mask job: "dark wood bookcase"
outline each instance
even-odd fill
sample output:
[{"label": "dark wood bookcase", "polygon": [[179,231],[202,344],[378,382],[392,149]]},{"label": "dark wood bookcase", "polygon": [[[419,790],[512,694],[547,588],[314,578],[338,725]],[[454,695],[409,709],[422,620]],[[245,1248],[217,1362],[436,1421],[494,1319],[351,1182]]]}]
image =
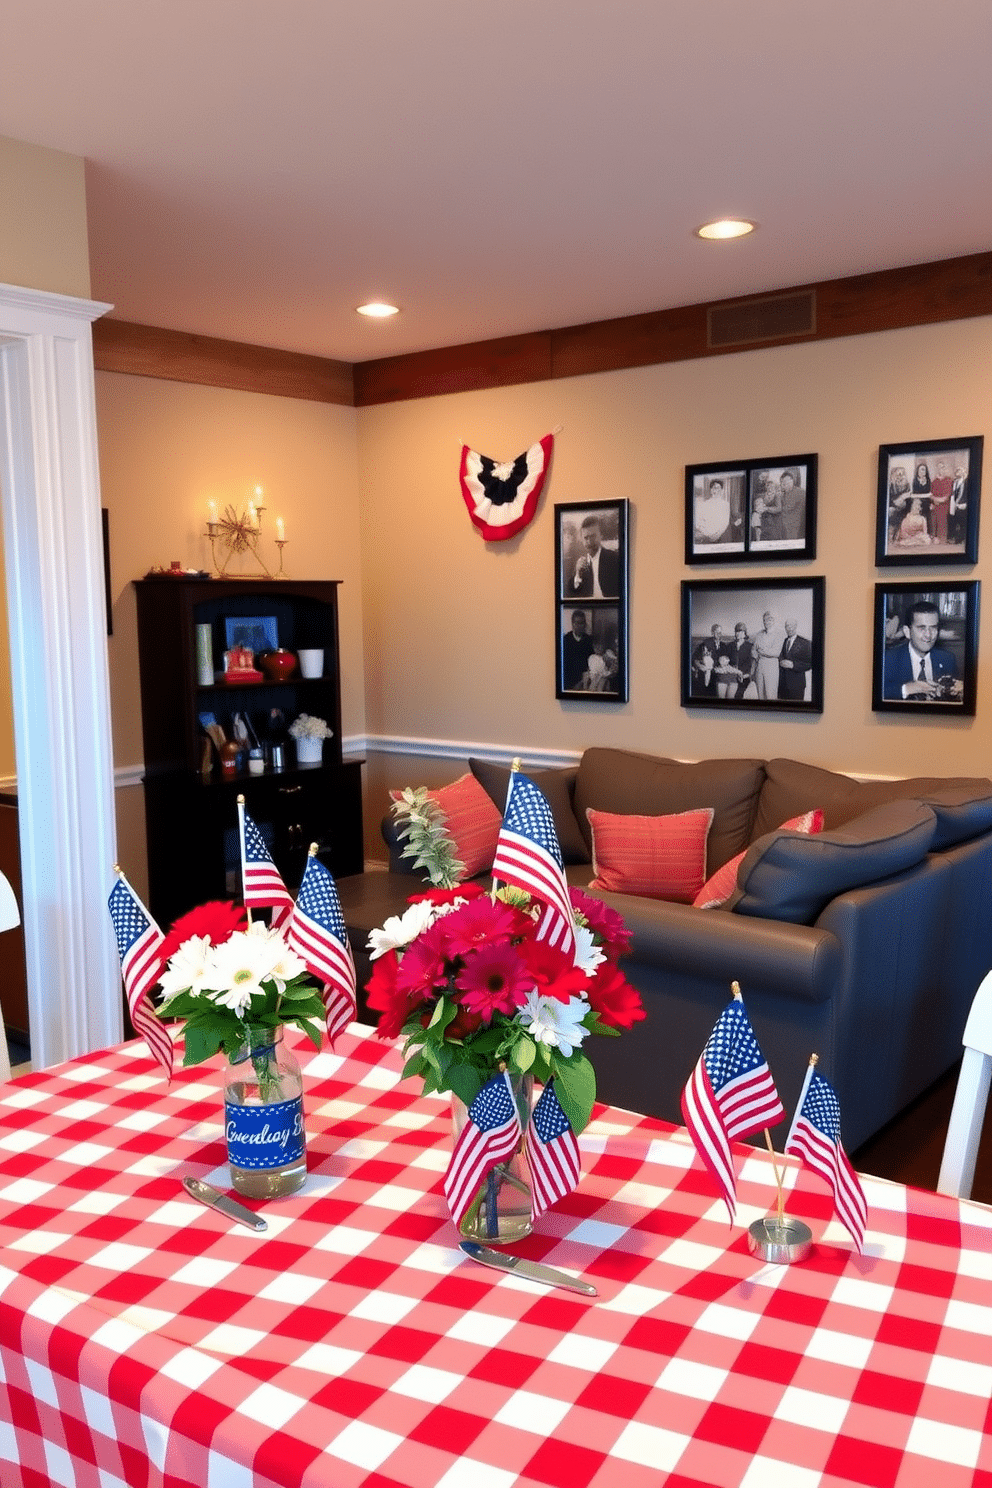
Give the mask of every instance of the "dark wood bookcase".
[{"label": "dark wood bookcase", "polygon": [[[209,898],[241,897],[236,798],[241,792],[291,892],[299,885],[310,842],[317,841],[320,858],[336,877],[363,871],[361,760],[342,761],[337,581],[164,578],[136,580],[150,909],[164,929],[178,915]],[[282,710],[287,726],[301,711],[325,719],[334,735],[324,743],[322,764],[296,765],[293,740],[286,741],[284,768],[252,776],[245,768],[233,777],[222,777],[215,755],[208,775],[201,774],[204,734],[199,715],[211,712],[230,739],[234,712],[244,713],[262,736],[272,709]],[[274,616],[280,646],[297,654],[301,648],[323,648],[324,666],[321,678],[303,679],[298,672],[286,681],[236,684],[223,681],[227,619]],[[214,680],[209,686],[199,685],[196,652],[197,625],[211,625]]]}]

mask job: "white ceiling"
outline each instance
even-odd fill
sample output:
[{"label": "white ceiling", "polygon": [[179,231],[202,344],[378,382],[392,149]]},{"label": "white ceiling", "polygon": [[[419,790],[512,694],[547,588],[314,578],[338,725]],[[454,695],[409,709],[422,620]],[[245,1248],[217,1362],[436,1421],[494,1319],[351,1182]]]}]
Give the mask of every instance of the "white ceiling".
[{"label": "white ceiling", "polygon": [[[0,45],[0,134],[86,156],[93,294],[131,321],[354,360],[622,315],[992,249],[991,0],[595,0],[154,0],[5,0]],[[734,244],[700,243],[691,229],[711,217],[730,214],[756,218],[760,231]],[[365,323],[353,307],[371,296],[392,299],[404,312],[387,323]]]}]

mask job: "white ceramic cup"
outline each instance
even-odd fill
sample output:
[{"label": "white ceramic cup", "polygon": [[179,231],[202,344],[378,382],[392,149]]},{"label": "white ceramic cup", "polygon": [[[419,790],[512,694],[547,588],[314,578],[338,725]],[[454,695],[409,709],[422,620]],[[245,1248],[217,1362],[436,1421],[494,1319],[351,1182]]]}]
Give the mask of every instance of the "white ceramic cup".
[{"label": "white ceramic cup", "polygon": [[298,656],[301,673],[304,678],[319,678],[323,675],[324,650],[320,648],[312,649],[299,649]]}]

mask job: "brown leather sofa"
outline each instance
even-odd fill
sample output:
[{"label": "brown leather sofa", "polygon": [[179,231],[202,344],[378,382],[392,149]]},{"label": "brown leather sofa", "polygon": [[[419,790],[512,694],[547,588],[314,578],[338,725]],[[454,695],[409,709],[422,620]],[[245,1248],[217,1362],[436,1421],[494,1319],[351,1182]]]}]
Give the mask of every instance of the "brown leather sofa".
[{"label": "brown leather sofa", "polygon": [[[668,815],[704,806],[715,812],[706,845],[709,874],[746,848],[733,896],[718,910],[605,891],[600,896],[623,914],[634,939],[623,969],[644,1000],[649,1017],[620,1040],[594,1039],[589,1046],[602,1100],[678,1122],[680,1092],[730,991],[730,982],[739,980],[753,1026],[789,1112],[795,1105],[811,1051],[839,1094],[845,1143],[852,1151],[954,1064],[971,998],[992,961],[992,782],[984,779],[917,779],[867,783],[791,760],[729,759],[689,763],[606,748],[591,748],[571,769],[531,772],[553,808],[569,881],[586,886],[593,875],[588,808],[620,815]],[[391,850],[390,871],[341,880],[339,890],[362,981],[368,972],[363,950],[368,931],[404,908],[412,884],[388,819],[382,826]],[[472,771],[501,809],[509,771],[475,759]],[[811,837],[779,829],[782,822],[817,807],[824,811],[824,832]]]}]

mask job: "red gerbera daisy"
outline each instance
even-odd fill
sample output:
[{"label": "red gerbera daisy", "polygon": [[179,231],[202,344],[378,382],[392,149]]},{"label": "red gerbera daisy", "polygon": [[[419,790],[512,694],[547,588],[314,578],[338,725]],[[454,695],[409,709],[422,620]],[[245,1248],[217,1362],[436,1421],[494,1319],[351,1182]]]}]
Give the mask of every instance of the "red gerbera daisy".
[{"label": "red gerbera daisy", "polygon": [[584,995],[589,980],[584,971],[574,966],[572,957],[545,942],[526,941],[518,948],[527,966],[531,988],[543,996],[548,996],[567,1003],[572,996]]},{"label": "red gerbera daisy", "polygon": [[159,950],[164,965],[176,950],[193,936],[206,937],[213,946],[225,943],[233,933],[247,929],[247,920],[244,910],[230,901],[209,901],[175,920]]},{"label": "red gerbera daisy", "polygon": [[456,980],[456,986],[463,992],[460,1001],[465,1008],[480,1015],[485,1022],[490,1022],[496,1013],[511,1015],[523,1004],[535,981],[516,949],[510,944],[483,945],[468,957]]},{"label": "red gerbera daisy", "polygon": [[590,1005],[597,1013],[602,1024],[618,1029],[630,1029],[636,1021],[644,1020],[646,1014],[637,991],[626,979],[617,967],[608,962],[602,964],[597,973],[587,984],[587,994]]},{"label": "red gerbera daisy", "polygon": [[408,903],[415,903],[425,901],[437,905],[442,905],[454,902],[458,899],[470,900],[478,897],[486,893],[484,886],[476,882],[470,881],[449,889],[434,888],[419,894],[408,896]]}]

